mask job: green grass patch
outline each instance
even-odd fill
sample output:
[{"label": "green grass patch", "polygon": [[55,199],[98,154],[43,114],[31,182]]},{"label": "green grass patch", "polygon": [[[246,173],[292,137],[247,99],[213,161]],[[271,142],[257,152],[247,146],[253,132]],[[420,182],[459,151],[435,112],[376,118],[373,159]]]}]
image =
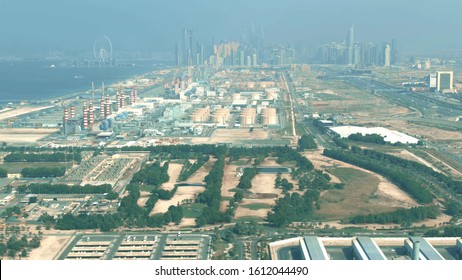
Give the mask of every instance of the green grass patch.
[{"label": "green grass patch", "polygon": [[243,217],[239,217],[241,218],[234,219],[234,222],[262,222],[266,221],[262,218],[253,216],[245,216]]},{"label": "green grass patch", "polygon": [[249,161],[251,160],[247,159],[239,159],[241,160],[233,161],[232,164],[239,166],[241,166],[249,164]]},{"label": "green grass patch", "polygon": [[321,209],[316,214],[322,220],[336,220],[357,215],[379,213],[396,210],[396,208],[390,207],[383,203],[380,204],[376,203],[377,197],[375,194],[378,188],[380,180],[372,174],[359,170],[351,168],[336,168],[334,169],[329,169],[329,173],[339,178],[341,182],[345,184],[344,189],[335,189],[327,191],[321,198]]},{"label": "green grass patch", "polygon": [[240,207],[245,208],[251,210],[269,209],[271,208],[271,206],[267,204],[259,203],[252,203],[254,204],[250,204],[240,205]]},{"label": "green grass patch", "polygon": [[214,249],[214,253],[213,257],[217,257],[224,254],[224,252],[228,247],[228,243],[220,239],[217,239],[213,244]]},{"label": "green grass patch", "polygon": [[181,206],[183,209],[184,218],[195,218],[199,217],[202,212],[202,210],[207,206],[203,204],[193,203],[194,204],[189,204],[181,205]]},{"label": "green grass patch", "polygon": [[143,185],[139,187],[139,190],[142,191],[146,192],[150,192],[155,189],[156,189],[156,187],[152,185]]},{"label": "green grass patch", "polygon": [[[66,167],[66,163],[56,162],[12,162],[10,163],[6,163],[0,164],[0,169],[4,169],[9,173],[20,173],[23,168],[38,168],[42,167],[49,168],[59,168]],[[68,170],[72,167],[72,163],[67,163]]]}]

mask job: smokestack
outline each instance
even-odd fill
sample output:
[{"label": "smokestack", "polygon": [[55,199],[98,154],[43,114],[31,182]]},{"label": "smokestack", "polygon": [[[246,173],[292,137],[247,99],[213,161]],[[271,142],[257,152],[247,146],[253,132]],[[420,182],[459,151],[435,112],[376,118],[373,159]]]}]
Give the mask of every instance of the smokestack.
[{"label": "smokestack", "polygon": [[111,114],[111,103],[109,95],[107,96],[106,97],[106,117],[110,116]]},{"label": "smokestack", "polygon": [[88,116],[87,101],[84,101],[83,106],[83,126],[85,129],[88,128]]},{"label": "smokestack", "polygon": [[64,108],[64,119],[63,117],[64,123],[67,123],[69,119],[69,108],[65,107],[67,108]]},{"label": "smokestack", "polygon": [[117,110],[121,110],[120,109],[122,105],[121,104],[121,97],[119,93],[119,91],[116,96],[117,104]]},{"label": "smokestack", "polygon": [[94,107],[93,102],[94,101],[90,100],[89,113],[89,123],[91,127],[94,123]]},{"label": "smokestack", "polygon": [[71,119],[75,119],[75,106],[71,106],[70,113],[70,117]]},{"label": "smokestack", "polygon": [[105,119],[106,115],[104,114],[106,114],[105,109],[105,101],[103,96],[102,99],[100,101],[100,113],[101,119]]},{"label": "smokestack", "polygon": [[420,260],[420,243],[421,242],[417,241],[413,243],[413,249],[412,256],[412,260]]}]

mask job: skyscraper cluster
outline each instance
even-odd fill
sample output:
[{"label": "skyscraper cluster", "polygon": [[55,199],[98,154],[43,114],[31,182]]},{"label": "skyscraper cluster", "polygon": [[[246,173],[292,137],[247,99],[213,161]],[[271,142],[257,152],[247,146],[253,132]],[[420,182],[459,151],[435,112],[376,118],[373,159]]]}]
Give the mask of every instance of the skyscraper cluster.
[{"label": "skyscraper cluster", "polygon": [[389,67],[399,62],[399,54],[396,41],[386,42],[380,44],[376,43],[365,43],[355,42],[355,37],[354,28],[353,26],[348,30],[345,42],[341,43],[334,43],[318,46],[317,56],[316,59],[318,63],[325,64],[339,64],[361,66],[382,66]]},{"label": "skyscraper cluster", "polygon": [[196,33],[194,29],[190,29],[184,28],[181,34],[181,43],[177,43],[175,47],[175,61],[177,66],[186,66],[203,65],[204,61],[204,46],[197,41],[195,41],[195,33]]},{"label": "skyscraper cluster", "polygon": [[217,42],[213,39],[207,47],[195,40],[196,32],[194,29],[183,28],[181,34],[181,40],[175,46],[175,61],[177,66],[197,66],[208,65],[216,67],[232,66],[249,67],[254,67],[263,64],[280,65],[288,65],[294,63],[295,59],[295,50],[290,47],[280,46],[276,48],[266,47],[264,44],[264,33],[263,28],[253,23],[242,28],[240,41],[225,41]]}]

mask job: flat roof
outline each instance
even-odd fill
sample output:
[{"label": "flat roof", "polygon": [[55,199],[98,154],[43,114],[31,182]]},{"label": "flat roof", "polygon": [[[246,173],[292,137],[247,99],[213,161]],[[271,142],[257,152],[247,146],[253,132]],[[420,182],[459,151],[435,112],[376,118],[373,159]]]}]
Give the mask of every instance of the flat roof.
[{"label": "flat roof", "polygon": [[369,237],[357,237],[357,240],[359,244],[367,256],[369,260],[387,260],[387,259],[376,243]]},{"label": "flat roof", "polygon": [[329,129],[339,134],[341,138],[346,138],[353,134],[359,133],[363,136],[373,134],[377,134],[383,137],[385,142],[394,143],[400,142],[405,144],[409,143],[410,144],[418,144],[419,139],[398,131],[392,130],[382,127],[370,127],[348,126],[339,126]]},{"label": "flat roof", "polygon": [[323,244],[321,242],[316,236],[306,236],[303,238],[306,248],[307,248],[310,259],[311,260],[329,260],[329,258]]},{"label": "flat roof", "polygon": [[438,251],[429,243],[422,237],[410,237],[410,241],[411,240],[413,244],[418,241],[420,242],[420,252],[429,260],[444,260],[444,259]]}]

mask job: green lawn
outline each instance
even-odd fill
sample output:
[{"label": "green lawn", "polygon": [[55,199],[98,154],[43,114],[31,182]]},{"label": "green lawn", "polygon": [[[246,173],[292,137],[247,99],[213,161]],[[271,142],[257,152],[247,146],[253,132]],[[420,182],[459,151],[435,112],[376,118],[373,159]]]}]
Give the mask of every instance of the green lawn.
[{"label": "green lawn", "polygon": [[[35,168],[42,167],[53,168],[57,168],[66,167],[66,163],[56,162],[14,162],[12,163],[6,163],[0,164],[0,169],[5,169],[9,173],[20,173],[23,168]],[[72,163],[67,163],[68,170],[72,167]]]},{"label": "green lawn", "polygon": [[182,209],[183,207],[184,218],[195,218],[199,217],[202,212],[202,210],[206,207],[204,204],[192,203],[194,204],[189,204],[181,205]]},{"label": "green lawn", "polygon": [[140,192],[141,191],[150,192],[155,189],[155,186],[149,185],[143,185],[139,187]]},{"label": "green lawn", "polygon": [[395,210],[395,208],[387,206],[384,204],[379,205],[373,201],[377,198],[375,194],[378,188],[379,183],[379,179],[372,174],[359,170],[351,168],[334,168],[327,171],[338,178],[346,185],[343,189],[337,189],[329,190],[321,196],[321,209],[317,212],[321,219],[330,220],[337,220],[356,215],[363,214],[379,213],[389,211]]},{"label": "green lawn", "polygon": [[251,204],[241,205],[241,207],[252,210],[269,209],[271,208],[271,206],[267,204],[259,203],[255,203]]},{"label": "green lawn", "polygon": [[232,220],[235,222],[253,222],[251,221],[258,222],[263,222],[264,220],[263,218],[252,216],[244,216],[246,217],[242,217]]}]

